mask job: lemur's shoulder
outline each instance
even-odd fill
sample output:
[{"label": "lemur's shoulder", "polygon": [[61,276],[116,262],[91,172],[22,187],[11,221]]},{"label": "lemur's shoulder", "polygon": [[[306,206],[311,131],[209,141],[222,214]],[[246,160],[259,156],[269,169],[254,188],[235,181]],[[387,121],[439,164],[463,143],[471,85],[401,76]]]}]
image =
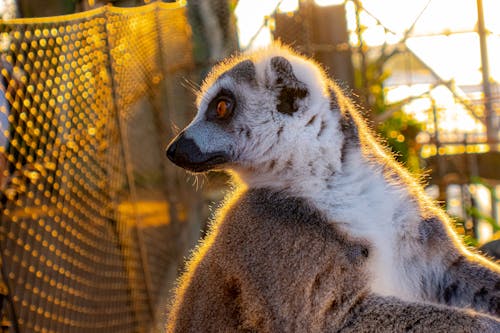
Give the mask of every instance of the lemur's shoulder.
[{"label": "lemur's shoulder", "polygon": [[[323,228],[331,230],[328,234],[332,237],[336,234],[335,227],[327,222],[325,216],[310,204],[304,198],[296,197],[283,191],[277,191],[266,188],[237,190],[233,193],[229,194],[219,213],[214,222],[217,227],[220,231],[225,232],[234,229],[242,230],[246,228],[251,228],[248,232],[252,231],[252,238],[255,238],[255,231],[260,230],[265,230],[271,232],[278,232],[283,228]],[[336,238],[342,238],[339,234]]]},{"label": "lemur's shoulder", "polygon": [[[216,220],[212,231],[220,241],[215,244],[217,253],[225,252],[224,257],[231,256],[233,260],[246,260],[247,256],[257,257],[262,254],[259,265],[269,265],[269,270],[279,260],[285,262],[283,258],[287,257],[290,262],[295,261],[306,270],[308,265],[315,261],[307,262],[303,252],[306,247],[310,253],[318,252],[317,256],[328,257],[328,262],[334,262],[339,266],[355,266],[359,268],[365,263],[370,251],[369,247],[366,243],[352,239],[338,229],[334,223],[329,223],[324,215],[305,200],[285,192],[271,190],[264,188],[239,191],[231,197],[222,208],[220,214]],[[331,248],[328,255],[320,253],[327,248]],[[288,274],[293,272],[282,272]]]},{"label": "lemur's shoulder", "polygon": [[349,239],[327,224],[323,216],[310,208],[307,202],[282,193],[259,189],[240,193],[232,196],[225,209],[201,248],[184,278],[185,283],[177,291],[177,299],[170,315],[168,332],[216,332],[221,330],[234,332],[247,331],[271,332],[284,331],[320,332],[327,331],[370,332],[385,330],[397,332],[411,329],[424,332],[468,331],[495,332],[500,324],[492,319],[473,315],[464,311],[427,304],[410,303],[391,298],[385,298],[370,294],[363,266],[371,252],[366,245]]}]

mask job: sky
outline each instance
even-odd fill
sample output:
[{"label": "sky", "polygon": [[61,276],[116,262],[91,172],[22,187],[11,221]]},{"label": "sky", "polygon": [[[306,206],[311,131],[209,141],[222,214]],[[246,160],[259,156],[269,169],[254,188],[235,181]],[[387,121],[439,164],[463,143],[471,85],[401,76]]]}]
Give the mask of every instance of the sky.
[{"label": "sky", "polygon": [[[361,22],[367,28],[363,35],[364,41],[367,45],[374,47],[381,45],[385,41],[394,45],[400,40],[406,30],[417,20],[412,34],[406,46],[445,81],[452,80],[457,87],[458,94],[465,98],[482,98],[479,88],[482,81],[479,40],[476,31],[477,13],[476,0],[362,0],[362,5],[368,12],[361,12]],[[431,82],[416,83],[414,77],[410,77],[406,83],[395,75],[386,82],[387,101],[394,102],[412,96],[416,96],[430,90],[429,96],[416,99],[404,108],[407,112],[413,114],[418,120],[429,123],[429,131],[433,131],[430,109],[432,96],[439,109],[440,129],[451,138],[455,138],[457,133],[484,133],[484,126],[462,105],[456,102],[452,93],[444,87],[431,88]],[[236,9],[238,20],[240,43],[243,48],[257,48],[270,43],[272,38],[269,29],[263,27],[255,38],[255,35],[263,24],[266,15],[270,15],[280,2],[279,0],[240,0]],[[498,17],[500,6],[500,0],[483,0],[485,24],[490,33],[488,39],[488,47],[490,74],[492,82],[500,82],[500,21]],[[353,32],[356,28],[354,13],[354,5],[352,1],[346,1],[348,29]],[[298,0],[284,0],[279,7],[281,11],[294,11],[298,5]],[[343,0],[315,0],[319,5],[342,4]],[[351,45],[358,43],[356,34],[351,33]],[[391,32],[386,32],[377,20],[386,28]],[[253,38],[253,43],[248,45]]]}]

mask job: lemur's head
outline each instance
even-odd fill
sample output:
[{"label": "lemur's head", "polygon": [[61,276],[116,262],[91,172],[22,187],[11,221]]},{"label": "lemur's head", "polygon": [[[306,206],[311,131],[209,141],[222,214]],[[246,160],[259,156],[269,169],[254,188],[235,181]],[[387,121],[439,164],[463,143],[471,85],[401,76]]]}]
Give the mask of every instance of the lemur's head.
[{"label": "lemur's head", "polygon": [[198,112],[194,119],[170,144],[167,150],[167,157],[179,166],[193,172],[201,172],[214,169],[228,169],[236,171],[244,180],[291,177],[309,172],[319,174],[332,174],[341,167],[341,159],[345,130],[337,101],[336,88],[317,64],[281,46],[275,46],[252,54],[233,58],[215,67],[204,84],[197,100]]}]

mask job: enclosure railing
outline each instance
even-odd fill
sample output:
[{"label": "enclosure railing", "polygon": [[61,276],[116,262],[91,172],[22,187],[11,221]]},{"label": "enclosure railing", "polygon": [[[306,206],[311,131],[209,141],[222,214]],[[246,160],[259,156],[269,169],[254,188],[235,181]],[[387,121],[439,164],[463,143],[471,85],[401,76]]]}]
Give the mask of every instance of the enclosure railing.
[{"label": "enclosure railing", "polygon": [[176,79],[176,72],[191,65],[190,33],[183,5],[157,2],[143,7],[123,9],[107,7],[68,16],[0,21],[0,198],[0,252],[1,256],[0,309],[2,328],[8,332],[142,332],[151,329],[165,274],[176,275],[168,270],[176,245],[168,242],[181,236],[174,226],[186,220],[186,207],[182,207],[175,188],[175,175],[165,166],[162,149],[170,133],[169,125],[175,93],[168,83]]}]

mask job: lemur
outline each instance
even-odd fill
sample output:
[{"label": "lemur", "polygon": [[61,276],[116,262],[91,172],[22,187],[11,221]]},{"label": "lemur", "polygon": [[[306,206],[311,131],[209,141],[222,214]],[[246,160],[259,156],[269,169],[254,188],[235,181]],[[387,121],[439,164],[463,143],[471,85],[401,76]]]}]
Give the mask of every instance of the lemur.
[{"label": "lemur", "polygon": [[170,144],[166,154],[174,163],[193,172],[202,172],[214,169],[227,169],[251,190],[264,189],[301,200],[319,212],[327,224],[352,238],[369,244],[369,254],[366,260],[367,282],[370,293],[386,297],[394,296],[410,302],[425,301],[472,309],[498,316],[500,312],[500,270],[498,266],[465,248],[453,230],[451,221],[441,209],[427,197],[421,185],[400,166],[382,144],[378,142],[351,101],[334,82],[327,77],[321,66],[283,46],[276,45],[251,54],[235,56],[216,66],[202,86],[197,100],[198,112],[195,118]]}]

